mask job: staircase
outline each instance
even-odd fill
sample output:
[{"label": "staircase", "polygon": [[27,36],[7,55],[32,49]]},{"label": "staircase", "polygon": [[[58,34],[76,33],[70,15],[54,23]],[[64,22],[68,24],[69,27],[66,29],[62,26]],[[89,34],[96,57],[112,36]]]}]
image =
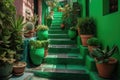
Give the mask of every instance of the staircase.
[{"label": "staircase", "polygon": [[44,63],[40,66],[40,70],[34,72],[34,75],[37,76],[47,78],[51,78],[57,80],[77,80],[75,79],[80,80],[87,80],[89,79],[89,75],[88,72],[84,66],[84,62],[83,58],[80,53],[79,48],[77,48],[76,41],[74,40],[70,40],[67,35],[66,30],[61,30],[60,26],[62,19],[61,21],[62,13],[58,12],[55,12],[54,15],[54,19],[52,23],[52,27],[51,25],[49,32],[49,37],[50,43],[48,52],[49,52],[47,56],[45,58]]}]

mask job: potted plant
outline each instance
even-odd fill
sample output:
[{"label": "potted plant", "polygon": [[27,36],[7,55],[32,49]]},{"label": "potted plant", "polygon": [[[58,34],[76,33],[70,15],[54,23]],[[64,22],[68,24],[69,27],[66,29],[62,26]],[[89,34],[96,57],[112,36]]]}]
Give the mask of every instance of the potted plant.
[{"label": "potted plant", "polygon": [[41,64],[44,57],[44,50],[43,43],[41,41],[37,40],[30,40],[30,58],[33,64],[36,65],[40,65]]},{"label": "potted plant", "polygon": [[87,46],[87,40],[92,37],[94,36],[96,27],[95,23],[93,19],[94,18],[85,18],[84,20],[83,18],[79,25],[80,29],[80,35],[82,43],[83,46]]},{"label": "potted plant", "polygon": [[11,31],[10,27],[11,29],[11,24],[9,19],[15,14],[15,8],[13,4],[13,0],[8,0],[10,1],[6,0],[1,0],[0,3],[0,8],[1,6],[0,11],[0,79],[3,80],[8,80],[8,79],[11,75],[13,67],[13,64],[15,60],[14,55],[15,57],[16,51],[11,50],[10,47],[10,42],[11,44],[10,39],[11,35]]},{"label": "potted plant", "polygon": [[88,47],[89,52],[92,52],[94,48],[96,48],[100,47],[100,42],[97,38],[93,37],[91,39],[90,37],[87,41]]},{"label": "potted plant", "polygon": [[20,17],[13,16],[15,17],[12,17],[10,20],[11,25],[12,23],[11,28],[11,32],[10,43],[11,41],[10,45],[10,49],[14,51],[16,51],[17,54],[15,56],[15,60],[16,60],[13,65],[13,73],[14,75],[18,75],[18,76],[23,74],[26,66],[26,62],[24,62],[20,61],[20,56],[23,54],[21,54],[23,49],[22,48],[23,42],[22,37],[23,31],[22,33],[23,26],[27,23],[23,23],[23,17],[18,16]]},{"label": "potted plant", "polygon": [[99,75],[100,76],[104,78],[111,78],[113,75],[113,71],[114,71],[116,67],[117,61],[116,59],[111,57],[117,50],[119,48],[117,46],[113,46],[111,50],[110,50],[108,46],[103,50],[99,48],[95,48],[91,53],[91,56],[95,59],[96,63],[96,65]]},{"label": "potted plant", "polygon": [[47,40],[48,38],[48,28],[49,30],[48,26],[42,25],[38,25],[36,29],[37,31],[37,36],[39,40]]},{"label": "potted plant", "polygon": [[35,31],[34,26],[32,22],[27,22],[27,23],[24,28],[24,35],[26,38],[30,38],[34,36]]},{"label": "potted plant", "polygon": [[70,27],[70,29],[68,31],[68,35],[70,39],[74,39],[77,35],[77,31],[76,27]]}]

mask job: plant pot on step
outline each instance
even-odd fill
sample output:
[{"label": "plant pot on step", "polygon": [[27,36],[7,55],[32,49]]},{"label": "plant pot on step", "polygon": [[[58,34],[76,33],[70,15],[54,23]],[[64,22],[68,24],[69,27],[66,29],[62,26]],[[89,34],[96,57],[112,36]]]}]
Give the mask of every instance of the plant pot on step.
[{"label": "plant pot on step", "polygon": [[95,48],[91,53],[91,58],[92,56],[95,60],[97,69],[100,77],[107,78],[112,78],[114,74],[112,74],[116,71],[115,70],[117,63],[117,59],[111,57],[114,53],[118,53],[118,47],[116,46],[112,46],[114,47],[110,50],[108,46],[103,50],[102,50],[99,48]]},{"label": "plant pot on step", "polygon": [[110,58],[108,63],[99,63],[101,64],[97,63],[96,62],[96,66],[100,77],[107,78],[112,78],[113,76],[113,74],[115,70],[117,62],[117,60],[113,58]]},{"label": "plant pot on step", "polygon": [[15,62],[13,65],[13,74],[17,76],[23,75],[24,73],[25,68],[27,64],[26,62],[22,62],[18,61],[20,62]]},{"label": "plant pot on step", "polygon": [[68,31],[68,35],[70,39],[74,39],[77,35],[77,31],[75,27],[71,27]]},{"label": "plant pot on step", "polygon": [[89,38],[93,37],[93,35],[80,35],[83,47],[84,46],[88,46],[87,41]]}]

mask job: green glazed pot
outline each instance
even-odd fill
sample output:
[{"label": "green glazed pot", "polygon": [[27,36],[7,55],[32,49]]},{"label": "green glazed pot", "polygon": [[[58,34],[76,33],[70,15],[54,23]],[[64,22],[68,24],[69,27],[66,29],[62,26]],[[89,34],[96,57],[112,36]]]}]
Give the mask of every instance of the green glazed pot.
[{"label": "green glazed pot", "polygon": [[71,39],[75,38],[77,34],[76,31],[70,30],[68,30],[68,35],[70,39]]},{"label": "green glazed pot", "polygon": [[39,31],[37,32],[37,36],[39,40],[47,40],[48,38],[48,30],[42,30],[44,31]]},{"label": "green glazed pot", "polygon": [[37,49],[31,49],[30,52],[30,56],[31,60],[34,65],[40,65],[41,64],[44,57],[44,48],[41,48]]}]

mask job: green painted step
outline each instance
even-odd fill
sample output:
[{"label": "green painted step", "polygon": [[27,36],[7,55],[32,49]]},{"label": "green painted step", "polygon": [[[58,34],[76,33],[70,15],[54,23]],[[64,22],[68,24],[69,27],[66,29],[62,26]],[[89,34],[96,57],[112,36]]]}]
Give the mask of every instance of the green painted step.
[{"label": "green painted step", "polygon": [[43,77],[46,78],[50,78],[56,80],[77,80],[75,79],[80,80],[89,80],[89,76],[88,72],[84,66],[76,65],[56,65],[50,64],[52,65],[48,64],[44,64],[40,66],[40,67],[36,69],[26,70],[29,72],[33,72],[35,76]]},{"label": "green painted step", "polygon": [[68,47],[70,48],[66,47],[68,48],[61,47],[59,48],[53,47],[48,49],[49,53],[79,53],[79,49],[78,48],[74,48]]},{"label": "green painted step", "polygon": [[51,27],[50,30],[61,30],[61,28],[59,27]]},{"label": "green painted step", "polygon": [[52,44],[57,45],[55,44],[60,45],[75,45],[77,43],[75,41],[68,39],[49,39],[51,45]]},{"label": "green painted step", "polygon": [[69,64],[74,65],[72,64],[76,65],[74,64],[79,65],[77,64],[82,65],[83,63],[83,59],[82,61],[83,57],[78,53],[74,54],[75,53],[62,53],[64,54],[57,53],[59,54],[56,53],[52,54],[54,53],[49,53],[49,55],[47,55],[45,59],[45,63],[50,64],[67,64],[71,65]]},{"label": "green painted step", "polygon": [[51,40],[51,38],[55,39],[62,38],[68,38],[68,35],[66,34],[49,34],[48,36]]},{"label": "green painted step", "polygon": [[51,34],[56,34],[54,33],[59,34],[65,34],[67,32],[64,30],[49,30],[48,33]]},{"label": "green painted step", "polygon": [[100,77],[99,76],[97,72],[90,72],[90,79],[88,80],[120,80],[118,79],[114,79],[116,78],[111,79],[107,79]]}]

